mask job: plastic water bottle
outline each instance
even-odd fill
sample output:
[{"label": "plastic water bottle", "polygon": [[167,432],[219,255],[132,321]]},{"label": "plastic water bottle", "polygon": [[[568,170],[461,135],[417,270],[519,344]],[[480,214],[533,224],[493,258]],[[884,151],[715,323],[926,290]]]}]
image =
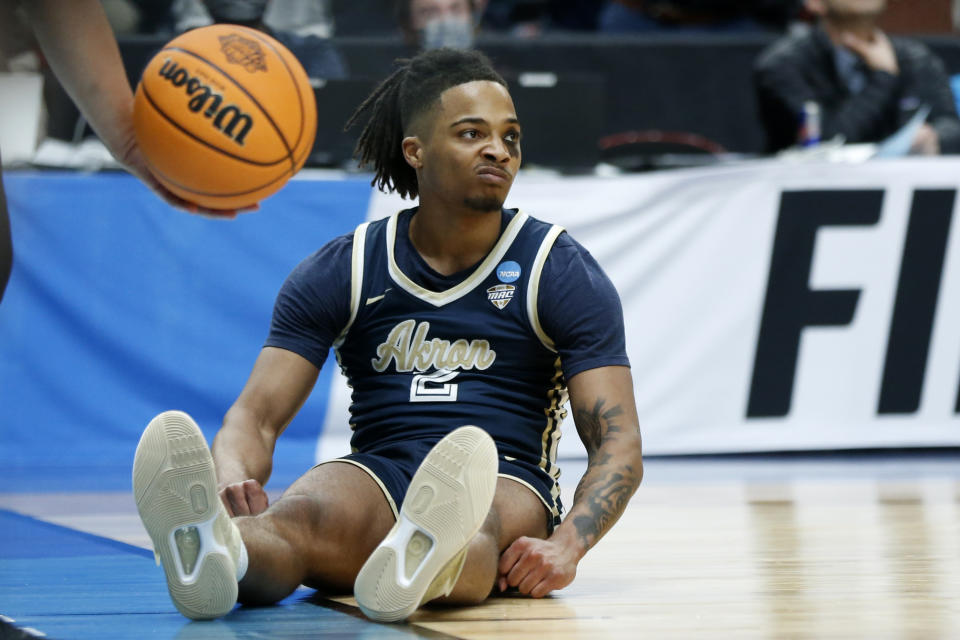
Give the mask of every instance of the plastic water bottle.
[{"label": "plastic water bottle", "polygon": [[821,114],[819,104],[813,101],[804,102],[802,111],[800,117],[799,142],[802,147],[811,147],[820,143],[821,139]]}]

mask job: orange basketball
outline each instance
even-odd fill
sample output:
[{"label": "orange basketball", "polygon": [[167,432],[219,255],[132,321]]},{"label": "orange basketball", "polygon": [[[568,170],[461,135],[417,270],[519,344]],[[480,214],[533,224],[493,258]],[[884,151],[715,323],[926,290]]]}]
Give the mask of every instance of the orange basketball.
[{"label": "orange basketball", "polygon": [[146,66],[135,94],[134,125],[137,139],[153,173],[168,189],[187,200],[212,209],[234,209],[249,206],[276,192],[301,168],[312,149],[316,131],[316,105],[313,91],[304,69],[288,49],[262,32],[234,25],[218,24],[186,32],[169,42]]}]

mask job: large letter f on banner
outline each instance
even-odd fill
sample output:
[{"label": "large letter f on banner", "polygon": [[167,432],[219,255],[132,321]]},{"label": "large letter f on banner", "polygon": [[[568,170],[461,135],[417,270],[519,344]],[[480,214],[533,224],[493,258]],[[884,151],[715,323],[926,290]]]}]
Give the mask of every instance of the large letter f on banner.
[{"label": "large letter f on banner", "polygon": [[836,326],[850,324],[859,299],[860,289],[811,291],[809,285],[816,234],[820,227],[830,225],[871,225],[878,222],[883,198],[883,190],[823,191],[784,192],[782,196],[756,353],[747,412],[747,417],[769,417],[784,416],[789,413],[802,331],[806,326]]}]

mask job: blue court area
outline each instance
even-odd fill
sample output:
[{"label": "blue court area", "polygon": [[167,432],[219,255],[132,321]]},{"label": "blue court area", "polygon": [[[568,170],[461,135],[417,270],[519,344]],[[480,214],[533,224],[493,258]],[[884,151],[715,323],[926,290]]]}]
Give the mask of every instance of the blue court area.
[{"label": "blue court area", "polygon": [[[295,180],[257,212],[226,222],[174,211],[127,174],[82,175],[67,173],[24,171],[4,174],[15,248],[13,273],[0,309],[0,402],[3,412],[0,468],[5,469],[3,491],[129,490],[129,467],[140,433],[154,415],[173,408],[190,412],[211,440],[223,416],[243,386],[267,334],[275,295],[293,266],[334,237],[348,232],[365,219],[371,189],[366,178]],[[324,367],[315,391],[278,445],[278,477],[289,481],[311,465],[327,406],[327,388],[336,367]]]},{"label": "blue court area", "polygon": [[[187,410],[199,421],[211,441],[223,415],[241,389],[265,337],[275,294],[292,267],[332,238],[349,231],[366,218],[370,190],[368,178],[295,180],[254,214],[223,222],[173,211],[129,175],[14,171],[4,175],[15,245],[15,267],[0,310],[0,613],[15,622],[0,622],[0,639],[20,637],[22,627],[33,628],[51,638],[194,638],[411,637],[415,629],[381,627],[360,619],[357,610],[301,592],[270,609],[239,609],[222,621],[192,624],[175,610],[132,505],[131,464],[140,433],[153,415],[173,407]],[[326,409],[328,380],[336,367],[325,367],[314,393],[278,445],[269,491],[279,492],[312,465]]]},{"label": "blue court area", "polygon": [[[533,638],[856,637],[960,638],[960,550],[960,449],[942,449],[647,458],[644,483],[619,522],[579,565],[577,581],[550,599],[494,598],[476,608],[423,610],[406,625],[380,625],[365,620],[350,600],[300,590],[273,608],[236,609],[220,621],[191,623],[174,609],[135,508],[131,487],[131,461],[142,429],[157,412],[181,408],[193,414],[210,440],[243,384],[266,334],[273,299],[284,277],[301,258],[365,219],[371,195],[367,177],[292,182],[257,214],[228,223],[172,212],[129,175],[5,174],[16,252],[13,275],[0,311],[0,640],[25,637],[30,628],[50,638]],[[274,497],[313,464],[330,400],[328,364],[306,405],[278,443],[268,491]],[[956,392],[955,341],[945,350],[949,376],[932,387],[952,408]],[[585,460],[563,460],[561,481],[567,504],[584,470]],[[920,413],[914,422],[898,422],[904,441],[918,446],[930,422]],[[791,423],[768,422],[769,431],[782,439],[800,428]],[[644,437],[654,450],[665,433],[649,430]],[[953,426],[955,413],[933,425]]]},{"label": "blue court area", "polygon": [[214,621],[188,621],[176,611],[169,598],[160,568],[155,566],[151,551],[53,524],[5,510],[0,510],[0,614],[7,619],[0,623],[0,638],[19,638],[34,630],[54,639],[127,639],[143,637],[188,639],[217,638],[263,638],[292,639],[324,637],[337,638],[446,638],[451,636],[411,626],[389,626],[368,622],[353,608],[318,596],[312,591],[301,589],[273,608],[237,608],[225,618]]}]

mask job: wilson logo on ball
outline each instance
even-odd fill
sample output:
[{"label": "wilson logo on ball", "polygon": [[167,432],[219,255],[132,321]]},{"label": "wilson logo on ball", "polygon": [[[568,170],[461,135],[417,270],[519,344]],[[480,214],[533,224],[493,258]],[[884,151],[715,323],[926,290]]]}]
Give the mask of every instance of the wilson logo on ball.
[{"label": "wilson logo on ball", "polygon": [[[224,97],[198,78],[191,76],[187,70],[168,58],[164,62],[159,71],[159,75],[176,87],[184,87],[186,94],[191,97],[188,103],[188,108],[195,113],[203,112],[203,117],[212,118],[214,127],[242,146],[246,137],[253,125],[253,118],[248,114],[244,113],[235,105],[230,104],[221,108]],[[235,132],[239,125],[239,131]]]},{"label": "wilson logo on ball", "polygon": [[228,62],[241,65],[250,73],[258,71],[267,72],[267,67],[264,52],[256,41],[234,34],[220,36],[221,50]]}]

